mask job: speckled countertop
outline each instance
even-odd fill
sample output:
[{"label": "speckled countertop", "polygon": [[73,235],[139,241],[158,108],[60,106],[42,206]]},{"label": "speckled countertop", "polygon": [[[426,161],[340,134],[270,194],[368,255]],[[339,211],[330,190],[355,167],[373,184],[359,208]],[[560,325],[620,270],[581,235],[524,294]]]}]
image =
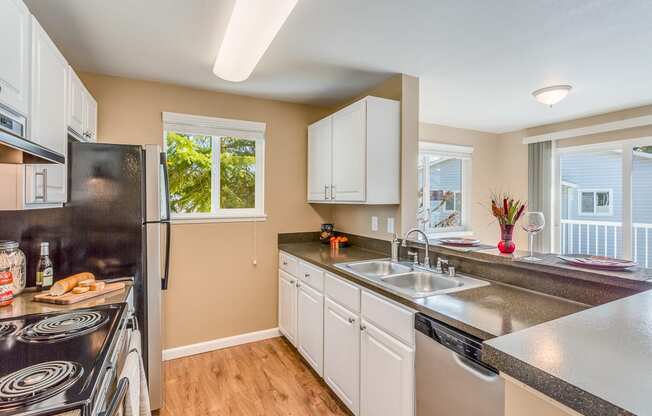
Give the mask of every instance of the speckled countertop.
[{"label": "speckled countertop", "polygon": [[0,319],[12,318],[25,315],[65,311],[102,305],[109,304],[126,302],[132,287],[132,283],[126,282],[125,288],[111,292],[77,303],[69,305],[60,305],[37,302],[32,300],[36,292],[32,289],[28,289],[16,297],[11,305],[4,307],[0,307]]},{"label": "speckled countertop", "polygon": [[494,282],[488,286],[420,299],[412,299],[385,287],[334,267],[336,263],[384,258],[386,254],[353,246],[334,251],[327,245],[316,242],[279,244],[279,249],[379,293],[416,310],[484,340],[493,338],[526,328],[586,309],[586,305]]},{"label": "speckled countertop", "polygon": [[584,415],[594,416],[611,415],[652,415],[652,290],[609,303],[486,342],[483,354],[483,359],[503,372],[536,389]]}]

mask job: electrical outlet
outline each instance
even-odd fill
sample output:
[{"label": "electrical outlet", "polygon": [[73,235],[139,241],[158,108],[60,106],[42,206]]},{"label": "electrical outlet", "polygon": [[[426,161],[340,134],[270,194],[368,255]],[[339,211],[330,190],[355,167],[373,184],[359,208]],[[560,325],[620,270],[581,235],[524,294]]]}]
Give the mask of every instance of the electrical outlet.
[{"label": "electrical outlet", "polygon": [[376,231],[378,231],[379,225],[379,221],[377,216],[372,216],[371,219],[371,230],[375,232]]},{"label": "electrical outlet", "polygon": [[394,217],[388,217],[387,220],[387,233],[395,233],[395,221]]}]

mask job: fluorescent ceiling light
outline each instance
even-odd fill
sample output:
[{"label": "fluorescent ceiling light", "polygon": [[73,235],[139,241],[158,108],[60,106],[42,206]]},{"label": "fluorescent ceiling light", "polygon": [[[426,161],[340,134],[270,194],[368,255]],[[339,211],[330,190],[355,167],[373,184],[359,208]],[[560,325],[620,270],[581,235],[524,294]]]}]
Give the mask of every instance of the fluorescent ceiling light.
[{"label": "fluorescent ceiling light", "polygon": [[213,69],[215,75],[228,81],[239,82],[246,80],[251,74],[255,67],[294,8],[298,0],[236,0],[228,26]]},{"label": "fluorescent ceiling light", "polygon": [[568,95],[572,88],[570,85],[557,85],[553,86],[542,88],[533,92],[532,94],[536,100],[550,107],[564,99]]}]

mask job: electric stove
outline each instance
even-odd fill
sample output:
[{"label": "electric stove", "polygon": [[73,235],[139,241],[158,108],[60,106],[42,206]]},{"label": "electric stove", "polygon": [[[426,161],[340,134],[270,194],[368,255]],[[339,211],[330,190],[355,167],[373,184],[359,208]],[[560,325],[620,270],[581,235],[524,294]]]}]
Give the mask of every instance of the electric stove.
[{"label": "electric stove", "polygon": [[98,406],[98,401],[105,399],[97,396],[101,385],[105,383],[105,374],[115,366],[111,360],[115,358],[119,335],[125,330],[127,304],[111,304],[85,309],[78,309],[64,312],[30,315],[0,321],[0,401],[0,416],[21,415],[54,415],[77,409],[80,416],[90,415]]}]

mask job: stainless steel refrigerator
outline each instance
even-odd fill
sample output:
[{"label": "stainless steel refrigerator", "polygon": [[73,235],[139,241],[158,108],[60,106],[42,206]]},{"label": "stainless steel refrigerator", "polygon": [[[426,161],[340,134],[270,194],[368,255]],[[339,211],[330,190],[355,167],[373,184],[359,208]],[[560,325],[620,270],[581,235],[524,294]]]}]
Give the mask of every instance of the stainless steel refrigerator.
[{"label": "stainless steel refrigerator", "polygon": [[165,155],[156,144],[142,146],[83,143],[71,143],[69,150],[69,202],[64,209],[68,210],[71,216],[73,233],[69,250],[79,250],[84,252],[83,258],[79,257],[74,265],[76,269],[93,271],[100,278],[109,278],[133,273],[135,279],[134,302],[143,337],[143,353],[146,363],[152,410],[163,406],[162,339],[162,314],[161,305],[162,291],[167,289],[169,278],[169,257],[171,233],[168,182]]}]

